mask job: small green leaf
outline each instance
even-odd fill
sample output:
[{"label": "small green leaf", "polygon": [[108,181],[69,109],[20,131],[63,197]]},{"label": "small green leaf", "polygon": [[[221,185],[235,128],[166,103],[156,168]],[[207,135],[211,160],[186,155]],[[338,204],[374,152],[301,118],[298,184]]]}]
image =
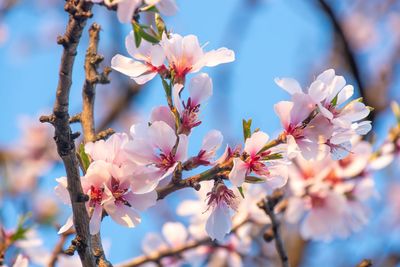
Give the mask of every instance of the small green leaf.
[{"label": "small green leaf", "polygon": [[140,46],[141,40],[142,39],[140,33],[140,27],[137,23],[133,23],[132,25],[134,34],[135,44],[137,48]]},{"label": "small green leaf", "polygon": [[239,191],[241,196],[243,197],[241,198],[245,198],[242,186],[238,187],[237,187]]},{"label": "small green leaf", "polygon": [[171,89],[171,87],[164,78],[160,78],[162,79],[162,83],[166,94],[168,96],[170,96],[172,92]]},{"label": "small green leaf", "polygon": [[84,143],[80,144],[79,149],[79,156],[82,164],[82,168],[83,166],[85,172],[86,172],[90,164],[90,160],[88,155],[86,153],[84,148],[84,144],[82,144]]},{"label": "small green leaf", "polygon": [[30,228],[31,227],[24,226],[27,221],[31,216],[29,212],[28,214],[25,215],[20,217],[18,221],[17,228],[16,230],[10,237],[11,242],[14,242],[25,238],[25,234],[27,233]]},{"label": "small green leaf", "polygon": [[160,15],[157,12],[155,15],[155,23],[157,28],[158,34],[161,39],[163,32],[166,32],[166,27],[164,22]]},{"label": "small green leaf", "polygon": [[247,183],[255,184],[264,183],[266,180],[262,178],[254,176],[246,176],[245,181]]},{"label": "small green leaf", "polygon": [[246,142],[246,139],[251,137],[251,127],[252,119],[247,120],[247,122],[244,118],[242,122],[243,124],[243,133],[244,139]]},{"label": "small green leaf", "polygon": [[155,44],[159,43],[160,40],[156,37],[146,32],[141,28],[140,35],[142,38],[151,43]]},{"label": "small green leaf", "polygon": [[281,159],[283,158],[282,154],[278,153],[273,153],[275,154],[266,155],[268,156],[263,157],[263,160],[272,160]]},{"label": "small green leaf", "polygon": [[337,105],[338,95],[336,95],[331,101],[332,106],[336,106]]}]

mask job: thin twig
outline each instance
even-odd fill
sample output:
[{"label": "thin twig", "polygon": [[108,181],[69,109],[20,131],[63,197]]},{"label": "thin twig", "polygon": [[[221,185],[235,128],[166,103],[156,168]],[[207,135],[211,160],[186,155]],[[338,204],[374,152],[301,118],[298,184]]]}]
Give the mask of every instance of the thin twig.
[{"label": "thin twig", "polygon": [[275,245],[283,267],[288,267],[290,266],[288,257],[283,242],[282,238],[280,234],[280,230],[279,228],[280,224],[276,217],[274,210],[275,206],[281,201],[282,197],[282,191],[276,190],[273,195],[267,197],[258,203],[258,205],[269,217],[271,221],[271,225],[274,239],[275,239]]},{"label": "thin twig", "polygon": [[[100,39],[100,32],[101,28],[99,24],[93,23],[89,29],[89,44],[86,52],[85,61],[85,81],[82,92],[83,108],[80,118],[84,135],[84,143],[89,142],[96,141],[98,137],[95,133],[94,112],[94,105],[96,89],[96,85],[99,83],[109,83],[108,75],[110,72],[110,68],[105,68],[102,73],[98,73],[98,67],[104,58],[98,54],[98,43]],[[112,264],[106,259],[102,245],[100,232],[95,235],[91,236],[91,240],[94,254],[98,261],[99,266],[112,266]],[[103,138],[110,135],[110,131],[105,132]],[[114,131],[111,129],[111,135]]]},{"label": "thin twig", "polygon": [[[343,46],[344,57],[347,61],[350,70],[358,86],[360,95],[364,99],[364,103],[369,106],[373,107],[374,109],[368,116],[368,120],[374,121],[376,113],[380,112],[383,107],[377,104],[376,94],[372,94],[372,95],[367,92],[368,88],[364,83],[362,78],[362,74],[357,62],[356,56],[345,33],[344,29],[340,21],[340,20],[326,0],[318,0],[322,8],[331,22],[334,28],[334,30]],[[381,97],[385,95],[380,92]]]},{"label": "thin twig", "polygon": [[84,142],[90,142],[96,139],[95,131],[94,118],[94,109],[95,91],[97,83],[109,83],[108,76],[110,69],[106,67],[102,74],[98,72],[98,65],[103,61],[104,57],[98,54],[98,44],[100,37],[99,33],[101,29],[100,25],[93,23],[89,30],[89,45],[87,49],[85,60],[85,81],[84,86],[82,91],[83,105],[83,109],[80,118],[84,134]]},{"label": "thin twig", "polygon": [[59,239],[54,248],[52,252],[52,254],[50,260],[48,264],[48,267],[52,267],[56,266],[56,263],[58,259],[58,256],[63,253],[63,248],[69,236],[76,232],[74,230],[70,230],[60,235]]},{"label": "thin twig", "polygon": [[201,189],[200,188],[200,182],[204,181],[211,180],[225,171],[232,169],[232,158],[226,162],[221,164],[216,165],[210,169],[199,174],[191,176],[191,177],[170,183],[164,187],[157,190],[158,195],[158,199],[163,199],[168,195],[178,190],[189,187],[193,187],[197,190]]},{"label": "thin twig", "polygon": [[[144,255],[123,263],[116,265],[116,267],[134,267],[139,266],[146,263],[153,262],[159,262],[162,258],[174,256],[180,256],[183,252],[199,247],[203,245],[212,245],[216,247],[225,247],[223,246],[219,246],[218,243],[213,242],[208,236],[199,240],[194,240],[190,241],[183,245],[179,246],[175,248],[168,249],[166,250],[156,251],[148,255]],[[241,227],[247,223],[251,223],[251,220],[245,220],[233,227],[231,233],[235,232]]]},{"label": "thin twig", "polygon": [[67,188],[70,196],[73,214],[74,224],[79,242],[77,248],[83,267],[96,267],[96,262],[92,252],[89,228],[89,217],[86,209],[84,196],[80,179],[79,168],[74,141],[74,135],[71,130],[69,122],[69,97],[72,80],[72,72],[73,66],[77,52],[77,47],[88,18],[92,16],[91,11],[93,3],[83,0],[78,1],[72,0],[68,0],[65,5],[65,9],[69,14],[69,20],[67,25],[65,34],[56,41],[64,47],[60,65],[59,78],[56,94],[56,98],[51,117],[54,117],[53,125],[55,129],[55,139],[57,146],[58,153],[63,161],[67,175],[68,186]]}]

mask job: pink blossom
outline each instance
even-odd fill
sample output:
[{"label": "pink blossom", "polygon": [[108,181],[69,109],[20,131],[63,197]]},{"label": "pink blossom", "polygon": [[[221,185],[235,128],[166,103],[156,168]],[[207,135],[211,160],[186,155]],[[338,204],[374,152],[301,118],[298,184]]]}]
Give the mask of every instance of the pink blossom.
[{"label": "pink blossom", "polygon": [[179,131],[186,134],[189,134],[192,128],[196,127],[202,123],[198,118],[198,113],[199,113],[201,104],[210,98],[212,94],[212,81],[210,77],[205,73],[201,73],[191,79],[189,85],[188,84],[189,97],[186,103],[180,99],[180,94],[184,86],[180,84],[175,84],[173,88],[173,98],[174,104],[180,116],[180,127]]},{"label": "pink blossom", "polygon": [[236,211],[238,203],[237,197],[233,191],[229,189],[222,183],[217,183],[212,190],[212,191],[207,194],[208,198],[207,204],[211,210],[209,217],[206,223],[206,230],[208,234],[212,239],[216,239],[220,241],[224,239],[225,235],[229,233],[232,227],[232,223],[231,219],[233,211]]},{"label": "pink blossom", "polygon": [[161,180],[171,175],[179,162],[183,162],[187,159],[188,137],[183,134],[176,136],[175,132],[165,121],[155,121],[150,126],[143,124],[136,124],[131,127],[131,133],[133,140],[127,145],[126,150],[129,154],[130,158],[139,164],[156,169],[155,177],[157,177]]},{"label": "pink blossom", "polygon": [[272,154],[272,150],[261,151],[267,143],[269,139],[268,135],[260,131],[252,134],[251,137],[246,140],[244,150],[245,155],[244,158],[237,157],[233,159],[233,167],[229,175],[230,181],[236,186],[241,186],[244,182],[246,177],[252,173],[253,173],[265,180],[267,186],[272,190],[284,186],[287,180],[287,167],[279,161],[273,160],[268,160],[268,156]]},{"label": "pink blossom", "polygon": [[[362,121],[369,113],[369,108],[358,100],[354,100],[346,104],[346,102],[353,94],[354,90],[351,85],[346,85],[345,79],[341,76],[337,76],[332,68],[321,73],[311,85],[305,94],[296,80],[290,78],[276,79],[277,84],[292,95],[292,102],[281,102],[276,105],[275,109],[283,124],[288,138],[287,140],[289,153],[298,149],[302,152],[302,155],[308,159],[319,157],[320,158],[329,151],[335,160],[343,158],[351,151],[351,145],[348,140],[354,135],[366,135],[371,129],[370,121]],[[311,127],[307,124],[311,124],[318,118],[319,121]],[[310,122],[304,123],[307,118]],[[325,122],[321,117],[327,118]]]},{"label": "pink blossom", "polygon": [[119,179],[129,180],[131,184],[131,188],[133,192],[138,194],[147,193],[153,190],[158,184],[159,177],[157,175],[158,168],[140,166],[135,162],[131,160],[130,156],[127,149],[130,143],[128,135],[124,133],[115,133],[105,141],[101,140],[94,142],[90,142],[85,145],[85,151],[91,158],[94,162],[99,161],[104,161],[111,164],[109,166],[111,175]]},{"label": "pink blossom", "polygon": [[178,34],[171,34],[169,38],[166,34],[164,34],[160,43],[163,48],[170,67],[174,72],[175,77],[178,81],[183,80],[188,73],[193,73],[197,72],[202,68],[206,66],[211,67],[216,66],[220,64],[232,62],[235,58],[234,52],[224,47],[217,50],[212,50],[208,52],[204,52],[196,36],[192,35],[182,36]]},{"label": "pink blossom", "polygon": [[287,149],[287,154],[291,159],[300,153],[307,159],[316,158],[321,158],[325,156],[328,149],[324,144],[332,134],[333,127],[327,119],[320,115],[315,116],[309,123],[305,124],[303,122],[312,115],[315,107],[310,97],[304,94],[293,94],[293,102],[287,101],[281,101],[274,106],[276,112],[281,121],[284,131],[283,135],[286,137]]},{"label": "pink blossom", "polygon": [[113,57],[111,61],[111,67],[115,70],[124,74],[132,78],[135,82],[139,84],[143,84],[154,78],[158,73],[163,73],[167,70],[164,64],[165,59],[165,55],[163,49],[160,45],[156,44],[154,45],[146,40],[142,40],[138,49],[135,44],[134,35],[132,30],[127,36],[125,40],[125,45],[129,55],[133,58],[129,58],[118,54]]},{"label": "pink blossom", "polygon": [[[133,193],[131,189],[131,182],[128,176],[116,176],[111,174],[116,171],[112,169],[112,164],[99,160],[92,163],[87,171],[86,175],[81,179],[83,191],[90,198],[86,204],[88,211],[91,215],[90,220],[90,230],[91,234],[95,234],[99,231],[102,215],[103,208],[114,221],[122,225],[129,227],[133,227],[140,223],[140,216],[138,211],[142,211],[155,204],[157,197],[156,191],[151,191],[147,193],[137,194]],[[67,182],[65,177],[58,179],[59,184],[55,189],[58,195],[67,205],[70,201],[66,190]],[[70,217],[65,225],[60,229],[59,233],[66,231],[72,226],[72,221]]]},{"label": "pink blossom", "polygon": [[368,222],[368,210],[365,205],[365,201],[376,195],[373,181],[369,175],[368,171],[369,167],[369,160],[373,150],[367,142],[359,142],[354,145],[353,153],[344,159],[339,161],[335,161],[328,157],[321,161],[308,162],[300,158],[296,158],[296,166],[292,166],[290,173],[290,187],[292,195],[289,199],[288,206],[286,213],[286,219],[291,223],[300,223],[300,232],[303,238],[328,241],[336,237],[345,238],[353,232],[359,230]]}]

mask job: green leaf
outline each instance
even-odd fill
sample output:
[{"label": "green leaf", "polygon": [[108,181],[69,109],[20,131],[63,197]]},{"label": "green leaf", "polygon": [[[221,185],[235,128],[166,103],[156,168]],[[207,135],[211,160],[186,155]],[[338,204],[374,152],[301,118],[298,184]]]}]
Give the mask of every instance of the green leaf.
[{"label": "green leaf", "polygon": [[140,46],[141,40],[142,39],[140,33],[140,26],[138,24],[134,23],[131,25],[133,26],[133,30],[134,34],[135,44],[137,48]]},{"label": "green leaf", "polygon": [[160,78],[162,79],[162,83],[166,94],[167,96],[171,96],[172,93],[171,88],[171,87],[164,78]]},{"label": "green leaf", "polygon": [[241,196],[243,197],[241,198],[245,198],[242,186],[238,187],[237,187],[239,191]]},{"label": "green leaf", "polygon": [[243,133],[244,139],[246,142],[246,139],[251,137],[251,127],[252,119],[247,120],[247,122],[244,118],[242,122],[243,124]]},{"label": "green leaf", "polygon": [[263,157],[263,160],[272,160],[281,159],[283,158],[282,154],[278,153],[273,153],[275,154],[266,155],[268,156]]},{"label": "green leaf", "polygon": [[246,176],[245,181],[247,183],[255,184],[264,183],[266,180],[262,178],[254,176]]},{"label": "green leaf", "polygon": [[155,23],[157,28],[158,34],[161,39],[163,32],[166,32],[166,27],[164,22],[160,15],[157,12],[155,15]]},{"label": "green leaf", "polygon": [[83,166],[85,172],[86,172],[90,164],[90,160],[88,155],[86,153],[84,148],[84,144],[82,144],[84,143],[80,144],[79,149],[79,156],[82,164],[82,168]]},{"label": "green leaf", "polygon": [[337,105],[338,95],[336,95],[331,101],[332,106],[336,106]]},{"label": "green leaf", "polygon": [[141,28],[140,35],[142,38],[149,42],[154,44],[158,44],[160,40],[156,37],[146,32]]},{"label": "green leaf", "polygon": [[25,234],[27,233],[30,228],[31,227],[28,227],[24,226],[27,221],[31,216],[29,212],[28,214],[25,215],[20,217],[18,221],[17,228],[16,230],[10,237],[11,242],[14,242],[25,238]]}]

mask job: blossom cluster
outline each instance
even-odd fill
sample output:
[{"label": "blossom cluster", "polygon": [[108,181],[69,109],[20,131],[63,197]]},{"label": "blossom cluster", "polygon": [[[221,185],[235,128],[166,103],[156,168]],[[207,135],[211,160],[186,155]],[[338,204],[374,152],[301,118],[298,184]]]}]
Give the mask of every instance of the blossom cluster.
[{"label": "blossom cluster", "polygon": [[[111,59],[111,68],[129,77],[139,84],[144,84],[158,75],[161,79],[168,105],[155,107],[148,120],[131,126],[129,135],[125,133],[114,133],[109,139],[90,142],[85,145],[84,152],[90,162],[81,180],[83,191],[88,198],[86,206],[90,219],[90,234],[99,233],[102,218],[108,214],[116,223],[129,227],[134,227],[141,222],[140,212],[156,204],[164,188],[176,186],[182,179],[183,173],[204,166],[210,166],[209,172],[202,173],[204,181],[190,181],[189,185],[199,190],[199,202],[184,202],[178,211],[181,215],[191,215],[191,229],[197,229],[222,243],[239,219],[268,220],[256,204],[267,194],[285,186],[289,178],[291,196],[286,217],[291,222],[302,221],[301,232],[304,238],[328,239],[334,236],[344,236],[366,223],[365,209],[361,202],[373,194],[373,183],[366,170],[371,152],[363,151],[361,156],[355,156],[357,151],[364,143],[360,142],[353,147],[350,141],[368,133],[371,128],[370,122],[364,120],[371,110],[360,99],[349,101],[355,89],[331,69],[325,71],[314,80],[307,90],[303,90],[297,81],[290,78],[276,79],[276,83],[291,95],[291,101],[281,101],[275,105],[275,110],[282,123],[283,131],[276,139],[271,139],[268,134],[260,130],[252,131],[249,122],[244,123],[244,147],[227,147],[222,155],[216,160],[217,151],[223,143],[223,136],[218,130],[212,130],[204,137],[202,146],[196,156],[188,157],[189,142],[193,129],[201,124],[200,110],[213,93],[213,82],[207,73],[199,73],[204,67],[212,67],[235,60],[234,52],[224,47],[206,52],[195,35],[183,36],[167,31],[164,25],[159,30],[158,39],[150,41],[145,38],[139,40],[135,29],[126,36],[125,43],[129,57],[117,54]],[[105,1],[106,6],[118,4],[118,16],[131,20],[142,1]],[[57,193],[65,204],[70,204],[66,176],[58,179]],[[177,9],[173,1],[145,1],[145,5],[154,5],[160,12]],[[318,171],[303,178],[303,167],[311,163],[307,160],[313,160],[312,167],[321,165]],[[74,224],[71,216],[59,232],[65,232]],[[327,219],[326,212],[336,220]]]}]

